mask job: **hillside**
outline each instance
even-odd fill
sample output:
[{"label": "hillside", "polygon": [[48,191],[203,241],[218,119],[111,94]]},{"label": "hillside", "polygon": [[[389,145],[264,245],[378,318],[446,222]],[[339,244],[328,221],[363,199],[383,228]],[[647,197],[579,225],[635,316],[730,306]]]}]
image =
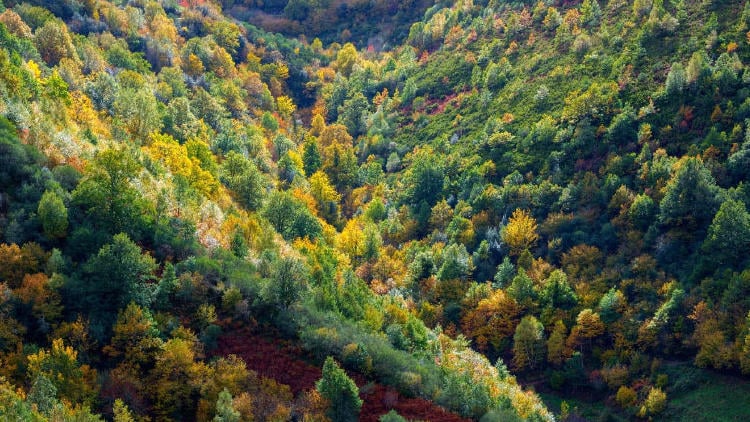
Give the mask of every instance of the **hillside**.
[{"label": "hillside", "polygon": [[560,419],[592,418],[622,420],[676,418],[744,420],[750,411],[741,398],[750,368],[750,187],[750,2],[685,0],[381,2],[266,2],[147,0],[4,1],[0,10],[0,420],[219,421],[282,420],[555,420],[533,389],[539,391]]}]

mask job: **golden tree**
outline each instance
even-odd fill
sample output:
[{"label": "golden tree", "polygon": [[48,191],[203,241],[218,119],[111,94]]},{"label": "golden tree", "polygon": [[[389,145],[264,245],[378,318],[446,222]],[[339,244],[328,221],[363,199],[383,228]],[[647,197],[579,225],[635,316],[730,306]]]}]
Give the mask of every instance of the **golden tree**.
[{"label": "golden tree", "polygon": [[508,223],[503,230],[502,235],[502,239],[509,247],[512,255],[517,255],[533,246],[538,239],[536,220],[530,214],[528,210],[516,209],[513,213]]}]

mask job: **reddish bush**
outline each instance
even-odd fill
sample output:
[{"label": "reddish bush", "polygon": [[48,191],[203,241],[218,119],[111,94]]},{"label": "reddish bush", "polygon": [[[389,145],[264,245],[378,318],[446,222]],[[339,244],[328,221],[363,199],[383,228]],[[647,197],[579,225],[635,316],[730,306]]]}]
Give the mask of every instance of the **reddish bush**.
[{"label": "reddish bush", "polygon": [[[220,337],[215,354],[223,356],[233,354],[243,359],[247,364],[247,368],[256,372],[261,376],[270,378],[281,384],[287,384],[295,396],[314,388],[316,381],[321,378],[322,370],[304,361],[306,355],[300,348],[281,341],[271,340],[253,333],[249,328],[228,333]],[[461,422],[468,421],[424,399],[403,397],[396,391],[378,384],[367,384],[372,388],[363,388],[367,383],[366,379],[360,374],[350,372],[350,376],[360,388],[360,395],[364,402],[361,412],[360,421],[367,422],[376,422],[378,418],[393,409],[408,420],[428,420],[432,422]]]}]

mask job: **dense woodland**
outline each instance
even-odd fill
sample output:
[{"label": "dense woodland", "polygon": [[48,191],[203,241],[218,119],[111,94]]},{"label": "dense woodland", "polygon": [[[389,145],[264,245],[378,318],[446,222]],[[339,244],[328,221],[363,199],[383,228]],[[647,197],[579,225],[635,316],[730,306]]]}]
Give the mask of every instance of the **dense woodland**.
[{"label": "dense woodland", "polygon": [[[585,395],[601,405],[601,420],[661,419],[679,412],[671,397],[706,386],[685,374],[715,374],[745,385],[750,368],[750,0],[406,1],[3,0],[0,4],[0,419],[32,421],[284,421],[416,420],[551,421],[577,415],[578,409],[565,401],[551,409],[534,391],[572,401]],[[750,404],[731,403],[732,414],[748,418]]]}]

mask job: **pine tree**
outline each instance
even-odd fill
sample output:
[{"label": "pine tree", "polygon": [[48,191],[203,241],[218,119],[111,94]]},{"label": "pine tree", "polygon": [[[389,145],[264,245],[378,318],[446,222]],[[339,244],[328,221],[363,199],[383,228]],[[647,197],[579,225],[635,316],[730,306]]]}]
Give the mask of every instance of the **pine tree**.
[{"label": "pine tree", "polygon": [[327,415],[331,420],[339,422],[357,421],[362,404],[362,400],[359,397],[359,391],[356,385],[346,374],[331,356],[327,357],[322,370],[322,377],[316,384],[316,388],[319,393],[330,402],[330,406]]},{"label": "pine tree", "polygon": [[215,422],[240,422],[240,413],[234,409],[232,402],[232,397],[228,390],[225,387],[219,395],[216,405],[216,415],[213,420]]}]

